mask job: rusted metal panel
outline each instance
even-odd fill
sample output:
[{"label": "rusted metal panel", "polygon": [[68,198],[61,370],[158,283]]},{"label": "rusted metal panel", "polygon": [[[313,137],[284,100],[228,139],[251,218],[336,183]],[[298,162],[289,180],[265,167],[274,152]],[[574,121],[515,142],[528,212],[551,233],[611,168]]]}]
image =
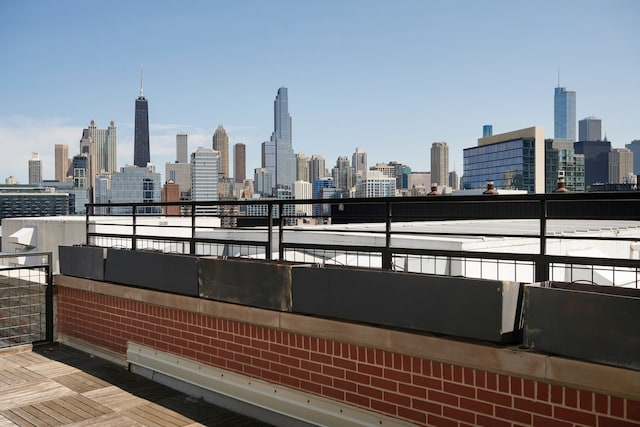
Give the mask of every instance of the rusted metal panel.
[{"label": "rusted metal panel", "polygon": [[[298,313],[421,331],[498,342],[513,342],[519,338],[521,287],[518,283],[486,280],[369,270],[324,267],[293,270],[293,311]],[[505,315],[510,321],[505,322]]]},{"label": "rusted metal panel", "polygon": [[61,274],[71,276],[101,281],[104,281],[105,263],[105,249],[101,247],[77,246],[59,246],[59,265]]},{"label": "rusted metal panel", "polygon": [[565,284],[555,282],[544,287],[532,286],[525,286],[524,327],[524,342],[525,346],[548,353],[566,356],[593,362],[640,370],[640,290],[580,284]]},{"label": "rusted metal panel", "polygon": [[111,282],[192,296],[198,296],[197,257],[185,255],[167,254],[161,252],[108,249],[105,267],[105,280]]},{"label": "rusted metal panel", "polygon": [[294,267],[294,264],[254,260],[227,259],[208,257],[201,257],[198,264],[200,297],[257,307],[285,311],[291,311],[291,272]]}]

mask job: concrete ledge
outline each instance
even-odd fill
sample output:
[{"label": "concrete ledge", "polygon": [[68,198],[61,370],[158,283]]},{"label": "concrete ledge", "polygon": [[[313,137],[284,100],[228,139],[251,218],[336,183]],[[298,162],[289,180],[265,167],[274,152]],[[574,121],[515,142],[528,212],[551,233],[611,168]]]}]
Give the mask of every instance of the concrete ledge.
[{"label": "concrete ledge", "polygon": [[452,364],[547,382],[573,386],[577,388],[640,400],[640,371],[631,370],[547,355],[517,348],[448,338],[318,318],[175,295],[65,276],[55,276],[53,281],[56,285],[173,308],[300,334]]}]

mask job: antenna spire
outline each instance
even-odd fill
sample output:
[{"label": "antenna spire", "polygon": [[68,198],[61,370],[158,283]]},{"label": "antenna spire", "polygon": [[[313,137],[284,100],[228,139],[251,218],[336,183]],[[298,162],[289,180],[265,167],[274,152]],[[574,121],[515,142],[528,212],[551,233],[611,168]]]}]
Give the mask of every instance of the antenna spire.
[{"label": "antenna spire", "polygon": [[560,87],[560,68],[558,65],[558,87]]},{"label": "antenna spire", "polygon": [[141,64],[140,69],[140,97],[143,97],[143,67]]}]

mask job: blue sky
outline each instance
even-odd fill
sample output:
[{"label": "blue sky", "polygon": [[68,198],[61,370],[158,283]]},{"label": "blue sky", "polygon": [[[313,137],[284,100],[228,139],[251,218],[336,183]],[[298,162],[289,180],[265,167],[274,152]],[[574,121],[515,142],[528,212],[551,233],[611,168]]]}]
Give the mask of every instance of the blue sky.
[{"label": "blue sky", "polygon": [[462,173],[462,149],[476,145],[484,124],[492,124],[496,134],[536,125],[544,127],[546,137],[553,137],[553,93],[560,69],[561,85],[577,92],[577,119],[592,115],[603,119],[603,130],[615,148],[640,138],[640,1],[437,1],[433,0],[255,1],[36,1],[0,0],[0,145],[0,182],[12,174],[23,183],[28,183],[27,165],[33,151],[41,155],[44,179],[54,179],[54,144],[68,144],[70,157],[78,152],[81,133],[92,119],[104,129],[112,119],[118,128],[118,166],[133,163],[134,101],[139,92],[140,65],[144,67],[144,93],[148,100],[151,129],[151,160],[164,176],[164,163],[175,161],[175,133],[188,132],[190,150],[211,145],[211,135],[220,123],[228,130],[231,146],[238,141],[247,144],[247,173],[260,165],[260,145],[273,131],[273,100],[280,85],[288,87],[294,151],[322,155],[330,169],[341,154],[350,157],[358,146],[367,151],[369,165],[396,160],[422,172],[430,169],[430,147],[434,141],[446,141],[450,147],[450,168]]}]

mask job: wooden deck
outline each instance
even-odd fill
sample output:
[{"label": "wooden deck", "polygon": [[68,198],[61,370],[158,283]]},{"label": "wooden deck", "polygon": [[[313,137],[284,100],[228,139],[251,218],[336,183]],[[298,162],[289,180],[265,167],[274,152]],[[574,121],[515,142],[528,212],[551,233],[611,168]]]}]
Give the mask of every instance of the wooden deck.
[{"label": "wooden deck", "polygon": [[54,346],[25,352],[0,352],[0,427],[11,426],[183,426],[268,426],[266,424],[186,395],[132,373],[122,367],[68,347]]}]

